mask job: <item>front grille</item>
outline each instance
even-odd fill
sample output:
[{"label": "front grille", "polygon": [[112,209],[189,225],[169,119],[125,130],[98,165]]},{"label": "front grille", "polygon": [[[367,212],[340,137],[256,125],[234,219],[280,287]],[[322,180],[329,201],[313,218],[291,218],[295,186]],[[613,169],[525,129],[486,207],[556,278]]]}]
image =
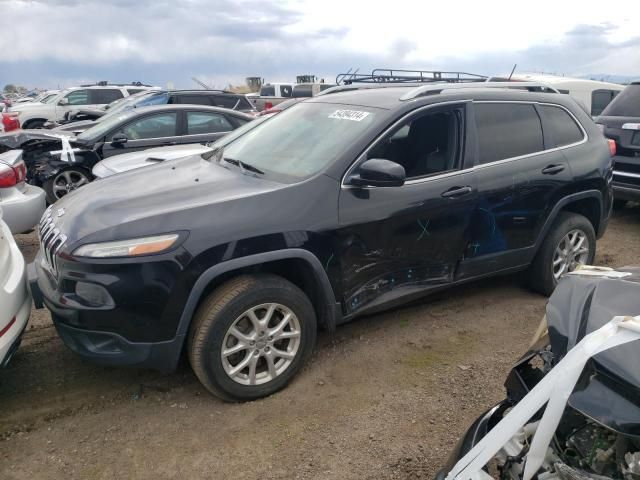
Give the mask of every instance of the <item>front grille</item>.
[{"label": "front grille", "polygon": [[51,205],[45,212],[39,224],[38,229],[40,245],[43,255],[54,274],[57,275],[57,254],[64,245],[67,239],[66,235],[62,234],[55,224],[55,216],[57,213]]}]

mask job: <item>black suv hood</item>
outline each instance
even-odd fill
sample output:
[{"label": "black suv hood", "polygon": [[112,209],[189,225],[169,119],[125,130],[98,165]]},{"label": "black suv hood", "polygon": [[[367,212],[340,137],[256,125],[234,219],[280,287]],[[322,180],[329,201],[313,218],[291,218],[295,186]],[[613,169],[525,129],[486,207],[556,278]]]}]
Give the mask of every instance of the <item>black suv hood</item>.
[{"label": "black suv hood", "polygon": [[[153,234],[202,229],[201,226],[219,222],[223,211],[227,217],[234,215],[244,222],[247,214],[239,213],[236,205],[248,197],[255,201],[261,194],[284,188],[288,185],[257,178],[251,174],[243,174],[234,165],[213,163],[196,156],[135,170],[96,181],[64,197],[54,205],[56,223],[67,237],[67,249],[72,251],[80,244],[138,237]],[[253,205],[254,212],[260,208]],[[233,207],[229,207],[230,202],[235,202]],[[64,212],[58,217],[57,211]]]},{"label": "black suv hood", "polygon": [[[617,270],[633,274],[621,279],[571,275],[562,279],[547,304],[547,317],[552,352],[557,357],[562,357],[586,335],[607,323],[615,316],[640,316],[640,267],[625,267]],[[633,342],[603,352],[589,361],[569,401],[571,406],[585,415],[623,434],[640,436],[640,342]]]}]

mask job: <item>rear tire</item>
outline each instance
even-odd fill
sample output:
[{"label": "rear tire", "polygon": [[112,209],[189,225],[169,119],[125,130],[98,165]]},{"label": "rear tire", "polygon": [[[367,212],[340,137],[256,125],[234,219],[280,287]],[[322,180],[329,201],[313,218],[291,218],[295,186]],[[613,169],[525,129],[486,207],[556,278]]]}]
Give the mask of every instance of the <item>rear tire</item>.
[{"label": "rear tire", "polygon": [[317,323],[314,309],[304,292],[283,278],[273,275],[260,274],[256,275],[243,275],[230,280],[213,291],[202,303],[196,313],[190,330],[187,344],[189,360],[197,377],[210,392],[226,401],[249,401],[270,395],[285,387],[301,368],[312,352],[316,338]]},{"label": "rear tire", "polygon": [[589,220],[582,215],[570,212],[560,212],[538,251],[530,269],[530,284],[533,289],[544,295],[550,296],[556,286],[561,275],[567,272],[572,271],[580,264],[592,264],[595,257],[596,247],[596,237],[594,229]]}]

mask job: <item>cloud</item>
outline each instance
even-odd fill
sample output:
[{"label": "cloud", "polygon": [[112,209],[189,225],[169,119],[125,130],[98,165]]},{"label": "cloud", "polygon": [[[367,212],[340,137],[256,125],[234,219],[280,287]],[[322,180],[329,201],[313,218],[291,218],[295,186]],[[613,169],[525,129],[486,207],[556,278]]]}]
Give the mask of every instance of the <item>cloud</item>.
[{"label": "cloud", "polygon": [[640,71],[640,41],[629,19],[599,21],[598,10],[594,15],[598,21],[569,24],[561,14],[545,35],[540,34],[540,25],[513,13],[512,18],[493,21],[489,11],[485,20],[463,19],[464,25],[448,22],[450,9],[413,2],[413,11],[401,0],[393,11],[367,3],[366,16],[358,5],[338,0],[285,0],[0,0],[4,21],[0,38],[0,86],[10,82],[36,86],[65,86],[96,80],[125,81],[138,80],[164,86],[169,80],[179,87],[194,87],[190,77],[195,76],[219,87],[243,81],[244,77],[259,75],[270,81],[290,80],[297,74],[312,74],[332,80],[338,72],[359,67],[362,72],[378,67],[468,71],[491,75],[508,73],[515,62],[519,71],[542,71],[579,75],[601,72],[633,75]]}]

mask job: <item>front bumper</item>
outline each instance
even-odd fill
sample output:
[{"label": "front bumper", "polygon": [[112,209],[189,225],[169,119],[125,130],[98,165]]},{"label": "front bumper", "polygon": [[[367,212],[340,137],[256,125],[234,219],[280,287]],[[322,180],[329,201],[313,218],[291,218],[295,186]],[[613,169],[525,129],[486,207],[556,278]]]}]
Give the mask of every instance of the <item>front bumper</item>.
[{"label": "front bumper", "polygon": [[0,206],[3,211],[3,219],[13,234],[23,233],[32,229],[39,221],[46,207],[45,193],[41,188],[27,184],[25,184],[24,188],[20,189],[15,187],[4,189],[0,195]]},{"label": "front bumper", "polygon": [[640,201],[640,157],[625,156],[619,155],[614,158],[614,166],[612,187],[614,192],[614,197],[621,200]]},{"label": "front bumper", "polygon": [[[130,298],[122,299],[122,304],[118,305],[118,288],[133,290],[138,278],[135,274],[130,278],[115,279],[112,269],[108,275],[97,272],[81,271],[82,265],[77,264],[73,270],[68,270],[56,280],[48,269],[40,251],[34,262],[28,265],[28,283],[37,309],[45,306],[50,311],[54,325],[65,345],[77,354],[95,363],[114,366],[131,366],[154,369],[165,372],[175,370],[179,360],[186,334],[179,334],[167,335],[163,338],[157,339],[162,325],[154,316],[154,312],[143,311],[149,303],[137,303]],[[122,284],[110,290],[115,291],[116,304],[109,306],[93,306],[84,304],[78,296],[61,290],[68,290],[67,286],[59,287],[69,283],[69,278],[77,278],[90,283],[100,284],[101,280]],[[134,291],[131,296],[140,298],[140,294]],[[136,338],[126,338],[129,334]],[[141,285],[142,292],[145,286]]]}]

